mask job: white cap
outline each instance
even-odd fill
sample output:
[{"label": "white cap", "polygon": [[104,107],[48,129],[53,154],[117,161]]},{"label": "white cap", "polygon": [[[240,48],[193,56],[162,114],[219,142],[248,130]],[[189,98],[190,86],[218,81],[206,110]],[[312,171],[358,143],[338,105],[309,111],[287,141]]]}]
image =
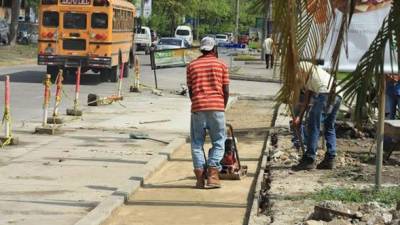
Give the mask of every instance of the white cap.
[{"label": "white cap", "polygon": [[215,40],[213,38],[209,37],[204,37],[201,41],[200,46],[200,50],[209,51],[210,51],[214,48],[215,44]]}]

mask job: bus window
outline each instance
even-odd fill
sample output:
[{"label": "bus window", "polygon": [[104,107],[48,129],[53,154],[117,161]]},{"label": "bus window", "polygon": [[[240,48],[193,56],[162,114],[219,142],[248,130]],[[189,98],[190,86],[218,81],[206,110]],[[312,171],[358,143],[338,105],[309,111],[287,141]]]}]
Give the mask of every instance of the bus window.
[{"label": "bus window", "polygon": [[64,16],[64,28],[69,29],[86,29],[86,14],[78,13],[65,13]]},{"label": "bus window", "polygon": [[93,13],[91,19],[92,22],[91,23],[92,28],[97,28],[104,29],[108,28],[108,18],[107,14],[103,13]]},{"label": "bus window", "polygon": [[57,12],[45,11],[43,14],[43,18],[42,25],[46,27],[58,27],[59,23],[59,13]]},{"label": "bus window", "polygon": [[44,5],[48,5],[57,4],[57,0],[42,0],[42,4]]}]

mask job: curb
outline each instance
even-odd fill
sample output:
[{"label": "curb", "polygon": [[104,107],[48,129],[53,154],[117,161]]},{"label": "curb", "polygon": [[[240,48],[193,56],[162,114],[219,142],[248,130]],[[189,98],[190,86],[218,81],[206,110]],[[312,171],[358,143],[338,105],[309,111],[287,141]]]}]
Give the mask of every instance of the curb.
[{"label": "curb", "polygon": [[258,82],[275,83],[281,84],[282,82],[278,79],[267,78],[257,77],[246,77],[246,75],[232,75],[231,74],[230,79],[235,80],[249,81]]},{"label": "curb", "polygon": [[134,194],[144,183],[166,163],[175,150],[185,143],[185,138],[177,138],[172,142],[160,151],[159,154],[152,158],[145,164],[145,168],[148,172],[144,175],[139,177],[132,177],[129,182],[124,185],[114,192],[108,197],[99,204],[85,216],[73,225],[101,225],[111,216],[113,212],[127,201],[130,195]]},{"label": "curb", "polygon": [[[265,172],[264,170],[266,167],[268,163],[269,152],[268,151],[268,147],[270,144],[270,139],[269,134],[270,134],[268,130],[266,145],[266,147],[263,151],[263,154],[261,163],[259,167],[259,171],[255,188],[254,193],[253,204],[252,202],[249,218],[247,225],[254,225],[267,224],[265,216],[259,214],[259,203],[260,193],[262,190],[262,184]],[[264,223],[259,223],[262,222]]]},{"label": "curb", "polygon": [[111,195],[106,199],[99,204],[96,208],[89,212],[85,217],[78,221],[75,225],[99,225],[103,223],[112,213],[115,209],[124,203],[124,197],[122,196],[117,196]]}]

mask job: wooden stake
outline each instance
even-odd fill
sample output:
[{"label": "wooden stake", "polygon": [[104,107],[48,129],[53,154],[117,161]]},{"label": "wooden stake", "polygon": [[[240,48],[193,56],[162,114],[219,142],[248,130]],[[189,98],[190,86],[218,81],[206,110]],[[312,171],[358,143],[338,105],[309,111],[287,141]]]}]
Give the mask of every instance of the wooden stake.
[{"label": "wooden stake", "polygon": [[382,75],[381,78],[380,82],[381,82],[379,93],[379,117],[378,119],[376,141],[377,141],[376,162],[376,172],[375,181],[376,189],[380,189],[381,188],[382,180],[382,176],[383,152],[384,128],[385,112],[385,98],[386,88],[385,75]]}]

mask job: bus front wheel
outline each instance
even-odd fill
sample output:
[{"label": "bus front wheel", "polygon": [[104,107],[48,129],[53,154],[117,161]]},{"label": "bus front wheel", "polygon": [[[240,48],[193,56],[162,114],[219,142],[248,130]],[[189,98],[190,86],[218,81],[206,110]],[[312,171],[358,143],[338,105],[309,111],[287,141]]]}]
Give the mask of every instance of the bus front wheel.
[{"label": "bus front wheel", "polygon": [[118,68],[118,66],[113,66],[110,70],[109,77],[110,75],[110,81],[114,83],[118,81],[119,77]]},{"label": "bus front wheel", "polygon": [[105,82],[109,81],[110,75],[111,70],[107,68],[100,70],[100,76],[102,81]]},{"label": "bus front wheel", "polygon": [[126,62],[124,65],[124,72],[123,77],[125,78],[129,76],[129,68],[130,70],[129,62]]}]

